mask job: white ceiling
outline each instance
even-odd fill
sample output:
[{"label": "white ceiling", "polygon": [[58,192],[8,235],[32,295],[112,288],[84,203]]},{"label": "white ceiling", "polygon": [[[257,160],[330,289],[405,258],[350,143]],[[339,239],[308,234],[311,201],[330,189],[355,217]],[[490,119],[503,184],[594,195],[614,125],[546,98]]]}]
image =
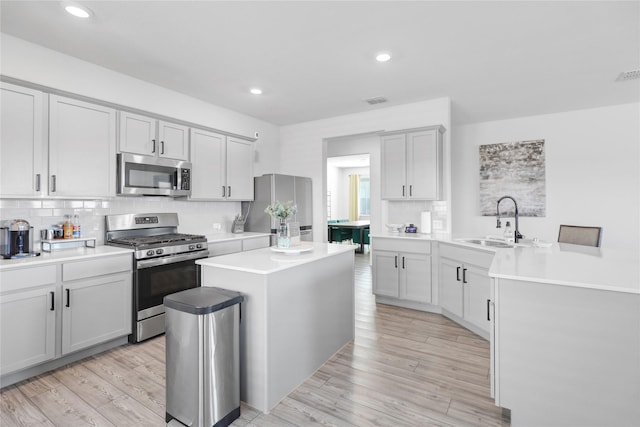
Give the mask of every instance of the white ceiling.
[{"label": "white ceiling", "polygon": [[[1,31],[102,66],[279,125],[295,123],[447,96],[451,98],[453,123],[460,124],[640,101],[640,80],[615,82],[621,72],[640,68],[640,1],[467,2],[451,1],[281,1],[80,1],[95,13],[91,21],[81,21],[65,13],[58,1],[1,1]],[[380,50],[392,51],[392,61],[378,64],[373,57]],[[390,102],[371,106],[362,101],[375,96],[387,97]],[[264,89],[262,96],[250,95],[247,90],[254,85]]]}]

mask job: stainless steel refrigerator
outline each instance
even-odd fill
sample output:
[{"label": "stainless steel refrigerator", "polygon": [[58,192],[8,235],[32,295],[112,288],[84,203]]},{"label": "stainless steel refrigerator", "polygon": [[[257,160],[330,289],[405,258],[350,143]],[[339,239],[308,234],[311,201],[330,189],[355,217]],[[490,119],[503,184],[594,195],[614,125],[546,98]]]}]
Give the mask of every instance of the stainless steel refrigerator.
[{"label": "stainless steel refrigerator", "polygon": [[298,208],[293,221],[298,222],[300,226],[300,236],[302,241],[313,241],[312,224],[312,178],[278,174],[267,174],[262,176],[254,178],[254,202],[242,202],[242,213],[247,216],[245,227],[245,231],[276,233],[277,222],[264,212],[266,206],[276,201],[283,203],[293,201]]}]

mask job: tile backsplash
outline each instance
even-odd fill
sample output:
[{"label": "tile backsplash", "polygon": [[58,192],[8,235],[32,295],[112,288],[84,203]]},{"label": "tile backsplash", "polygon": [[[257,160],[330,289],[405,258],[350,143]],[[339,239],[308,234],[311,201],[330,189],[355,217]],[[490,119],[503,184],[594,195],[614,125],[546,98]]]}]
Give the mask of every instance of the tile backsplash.
[{"label": "tile backsplash", "polygon": [[[13,219],[26,219],[34,229],[34,242],[39,242],[40,238],[39,230],[60,224],[64,221],[65,215],[79,214],[80,220],[82,237],[95,237],[98,244],[104,244],[105,226],[105,216],[112,214],[170,212],[177,212],[180,224],[179,231],[184,233],[203,234],[210,234],[231,231],[231,225],[236,214],[240,213],[240,202],[215,202],[193,201],[160,197],[119,197],[105,200],[72,200],[50,199],[0,199],[0,223],[7,226]],[[222,224],[222,230],[215,230],[213,224]]]}]

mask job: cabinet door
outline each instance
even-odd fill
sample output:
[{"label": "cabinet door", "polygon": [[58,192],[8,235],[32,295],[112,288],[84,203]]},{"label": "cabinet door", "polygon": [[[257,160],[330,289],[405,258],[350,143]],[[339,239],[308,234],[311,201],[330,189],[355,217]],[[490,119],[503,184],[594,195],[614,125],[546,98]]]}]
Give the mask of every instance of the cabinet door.
[{"label": "cabinet door", "polygon": [[191,129],[192,177],[192,192],[190,198],[194,200],[223,200],[226,193],[226,161],[225,157],[226,145],[226,136],[197,129]]},{"label": "cabinet door", "polygon": [[127,112],[120,112],[120,123],[119,127],[120,131],[119,148],[120,152],[126,152],[145,155],[156,155],[158,149],[157,128],[157,120],[152,118]]},{"label": "cabinet door", "polygon": [[373,293],[376,295],[392,297],[398,298],[399,294],[399,280],[398,267],[399,257],[396,252],[382,251],[375,250],[373,253]]},{"label": "cabinet door", "polygon": [[460,317],[463,317],[463,297],[462,274],[462,265],[454,260],[444,258],[440,258],[439,265],[439,273],[440,277],[439,284],[439,305],[450,312]]},{"label": "cabinet door", "polygon": [[68,283],[63,285],[62,344],[62,353],[66,354],[104,342],[109,340],[131,334],[132,298],[132,273],[122,273]]},{"label": "cabinet door", "polygon": [[184,126],[168,122],[159,121],[159,136],[160,144],[158,150],[159,157],[189,161],[189,141],[188,137],[189,133],[189,129]]},{"label": "cabinet door", "polygon": [[227,137],[227,200],[253,200],[254,196],[253,180],[253,144],[249,141],[231,137]]},{"label": "cabinet door", "polygon": [[0,111],[0,196],[4,197],[17,196],[39,196],[46,193],[47,176],[45,167],[46,143],[43,132],[43,103],[44,93],[1,82]]},{"label": "cabinet door", "polygon": [[400,298],[423,303],[431,303],[431,257],[427,255],[408,253],[401,253],[400,268],[400,279],[401,283],[400,290]]},{"label": "cabinet door", "polygon": [[391,135],[382,137],[381,142],[382,170],[381,195],[382,199],[402,199],[406,198],[407,191],[406,184],[406,138],[403,133],[398,135]]},{"label": "cabinet door", "polygon": [[56,285],[7,295],[0,296],[0,326],[1,334],[0,339],[2,344],[0,348],[0,371],[2,375],[22,369],[53,359],[55,355],[55,346],[56,330],[55,326],[56,300]]},{"label": "cabinet door", "polygon": [[430,130],[407,134],[407,197],[411,199],[432,200],[437,200],[440,196],[440,162],[439,135],[437,130]]},{"label": "cabinet door", "polygon": [[63,97],[50,95],[50,110],[49,171],[50,175],[49,192],[51,196],[80,197],[108,197],[115,196],[115,171],[116,111],[110,108]]},{"label": "cabinet door", "polygon": [[486,332],[490,332],[490,322],[487,315],[487,302],[490,298],[491,283],[487,270],[471,265],[465,265],[463,271],[463,278],[466,282],[464,285],[464,318]]}]

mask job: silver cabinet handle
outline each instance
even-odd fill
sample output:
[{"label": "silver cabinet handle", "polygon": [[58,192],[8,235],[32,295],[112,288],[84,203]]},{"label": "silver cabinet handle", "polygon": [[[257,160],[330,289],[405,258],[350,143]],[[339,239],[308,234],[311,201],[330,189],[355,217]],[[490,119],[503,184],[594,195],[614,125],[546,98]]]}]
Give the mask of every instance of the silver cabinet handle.
[{"label": "silver cabinet handle", "polygon": [[403,185],[402,188],[402,196],[405,197],[405,185]]},{"label": "silver cabinet handle", "polygon": [[52,291],[50,291],[50,297],[51,295],[50,304],[50,311],[55,311],[55,293]]},{"label": "silver cabinet handle", "polygon": [[51,175],[51,192],[56,192],[56,175]]},{"label": "silver cabinet handle", "polygon": [[228,186],[228,192],[227,197],[231,197],[231,186]]},{"label": "silver cabinet handle", "polygon": [[165,152],[164,148],[165,144],[164,141],[162,141],[160,143],[161,145],[161,149],[160,154],[165,154]]},{"label": "silver cabinet handle", "polygon": [[412,185],[409,185],[409,195],[411,198],[412,194]]},{"label": "silver cabinet handle", "polygon": [[39,192],[40,191],[41,183],[41,174],[36,174],[36,182],[35,191]]},{"label": "silver cabinet handle", "polygon": [[152,153],[155,153],[156,151],[156,140],[154,139],[152,139]]},{"label": "silver cabinet handle", "polygon": [[66,294],[66,307],[70,307],[70,290],[68,287],[66,290],[65,288]]},{"label": "silver cabinet handle", "polygon": [[222,186],[222,197],[226,197],[226,186]]}]

